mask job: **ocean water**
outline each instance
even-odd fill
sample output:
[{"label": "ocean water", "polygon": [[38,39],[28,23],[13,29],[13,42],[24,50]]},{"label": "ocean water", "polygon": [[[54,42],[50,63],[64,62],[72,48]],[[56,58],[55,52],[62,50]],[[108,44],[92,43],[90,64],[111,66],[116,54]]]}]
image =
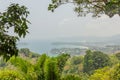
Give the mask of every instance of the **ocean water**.
[{"label": "ocean water", "polygon": [[[18,45],[19,50],[21,48],[29,48],[30,50],[30,51],[41,54],[45,53],[49,55],[53,55],[51,52],[50,54],[51,49],[58,48],[56,49],[65,48],[81,48],[85,46],[75,45],[68,45],[70,44],[64,45],[65,44],[61,45],[55,45],[51,44],[57,41],[26,41],[24,42],[19,42]],[[54,54],[54,55],[55,55],[56,54]]]},{"label": "ocean water", "polygon": [[53,43],[50,41],[26,41],[24,42],[19,42],[18,45],[19,50],[21,48],[29,48],[31,50],[29,51],[35,52],[40,54],[44,53],[48,54],[49,52],[53,47],[53,45],[50,45]]}]

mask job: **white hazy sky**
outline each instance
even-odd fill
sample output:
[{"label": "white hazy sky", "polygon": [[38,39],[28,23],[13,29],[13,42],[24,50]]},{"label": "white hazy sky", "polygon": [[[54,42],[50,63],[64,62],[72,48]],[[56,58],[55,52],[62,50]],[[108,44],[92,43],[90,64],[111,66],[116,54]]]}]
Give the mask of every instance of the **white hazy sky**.
[{"label": "white hazy sky", "polygon": [[29,32],[31,32],[27,35],[26,39],[56,39],[60,37],[71,37],[88,36],[110,36],[120,34],[120,17],[118,16],[117,15],[112,18],[110,18],[104,15],[100,18],[92,18],[91,16],[83,17],[77,17],[77,13],[76,15],[73,10],[73,6],[71,5],[65,5],[61,6],[57,9],[56,9],[54,13],[51,12],[47,10],[48,5],[50,2],[50,0],[0,0],[0,11],[1,11],[5,10],[7,6],[11,3],[19,3],[19,4],[27,6],[29,11],[30,11],[29,19],[32,24],[29,25]]}]

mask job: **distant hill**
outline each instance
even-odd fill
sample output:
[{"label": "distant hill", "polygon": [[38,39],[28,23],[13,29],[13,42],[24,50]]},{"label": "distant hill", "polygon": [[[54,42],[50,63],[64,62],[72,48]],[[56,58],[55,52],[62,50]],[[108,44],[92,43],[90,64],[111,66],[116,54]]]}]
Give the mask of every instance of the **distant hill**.
[{"label": "distant hill", "polygon": [[99,37],[93,36],[85,37],[87,36],[83,37],[85,36],[75,37],[68,37],[58,39],[62,41],[60,42],[97,42],[110,43],[119,44],[120,46],[120,34],[118,35],[116,35],[108,37]]}]

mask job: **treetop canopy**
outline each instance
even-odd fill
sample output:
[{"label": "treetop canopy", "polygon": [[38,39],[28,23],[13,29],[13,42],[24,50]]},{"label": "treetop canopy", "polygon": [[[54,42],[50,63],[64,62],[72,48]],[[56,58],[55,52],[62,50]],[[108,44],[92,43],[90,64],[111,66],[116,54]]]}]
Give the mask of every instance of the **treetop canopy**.
[{"label": "treetop canopy", "polygon": [[48,9],[49,10],[51,10],[53,12],[55,9],[64,4],[66,4],[70,3],[74,4],[75,8],[74,6],[74,10],[77,14],[78,12],[78,16],[85,16],[89,13],[92,13],[93,14],[92,17],[100,17],[102,13],[103,14],[108,15],[110,17],[112,17],[117,14],[120,15],[120,0],[51,0],[51,4],[49,4]]}]

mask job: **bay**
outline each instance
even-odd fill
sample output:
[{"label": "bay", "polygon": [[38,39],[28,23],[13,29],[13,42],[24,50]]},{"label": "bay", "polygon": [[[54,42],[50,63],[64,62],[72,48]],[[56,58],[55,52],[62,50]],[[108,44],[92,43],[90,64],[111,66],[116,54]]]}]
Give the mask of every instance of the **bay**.
[{"label": "bay", "polygon": [[[57,49],[60,49],[60,48],[84,48],[84,46],[80,46],[80,45],[71,45],[71,44],[54,45],[53,43],[55,43],[56,41],[45,40],[45,41],[37,40],[37,41],[24,41],[24,42],[22,41],[18,43],[18,48],[20,49],[20,48],[29,48],[30,49],[30,51],[41,54],[45,53],[49,55],[53,55],[52,53],[49,52],[53,49],[57,48]],[[55,54],[54,55],[55,55]]]}]

